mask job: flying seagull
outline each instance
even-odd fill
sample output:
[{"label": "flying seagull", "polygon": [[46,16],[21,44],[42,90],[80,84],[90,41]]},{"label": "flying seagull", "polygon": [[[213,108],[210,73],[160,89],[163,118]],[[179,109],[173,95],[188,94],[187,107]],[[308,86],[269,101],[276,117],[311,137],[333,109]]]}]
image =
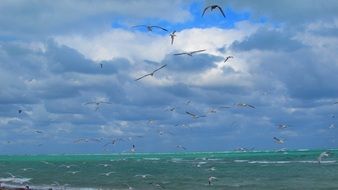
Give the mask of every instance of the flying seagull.
[{"label": "flying seagull", "polygon": [[285,141],[276,137],[273,137],[273,139],[274,139],[276,143],[281,144],[285,143],[283,142]]},{"label": "flying seagull", "polygon": [[207,117],[204,115],[197,115],[193,113],[186,111],[186,114],[190,115],[192,118],[196,119],[202,117]]},{"label": "flying seagull", "polygon": [[328,157],[329,157],[329,154],[331,154],[327,151],[322,152],[320,155],[319,155],[317,159],[319,164],[320,164],[323,158]]},{"label": "flying seagull", "polygon": [[93,102],[89,102],[85,103],[85,105],[89,105],[93,104],[97,106],[96,107],[95,111],[97,111],[98,110],[100,105],[103,104],[113,104],[111,102],[101,101],[91,101]]},{"label": "flying seagull", "polygon": [[245,107],[256,108],[254,106],[249,104],[243,103],[238,103],[237,106],[241,107]]},{"label": "flying seagull", "polygon": [[224,61],[224,63],[228,61],[230,59],[235,58],[232,56],[227,56]]},{"label": "flying seagull", "polygon": [[278,129],[284,129],[288,127],[286,124],[281,124],[277,125]]},{"label": "flying seagull", "polygon": [[137,25],[132,27],[145,27],[148,31],[152,32],[150,31],[153,31],[153,28],[157,28],[165,31],[169,31],[168,30],[162,27],[154,25]]},{"label": "flying seagull", "polygon": [[141,79],[146,77],[149,76],[153,76],[155,73],[156,72],[163,68],[167,66],[166,64],[157,69],[152,72],[142,76],[143,77],[140,77],[134,80],[136,81],[141,80]]},{"label": "flying seagull", "polygon": [[170,34],[171,40],[171,45],[173,45],[174,39],[176,37],[176,33],[175,35],[176,31],[174,31]]},{"label": "flying seagull", "polygon": [[185,147],[181,145],[178,145],[175,147],[181,149],[186,150],[186,148]]},{"label": "flying seagull", "polygon": [[203,17],[206,11],[210,8],[211,10],[212,11],[217,8],[218,8],[221,13],[225,19],[225,17],[226,17],[221,7],[217,5],[209,5],[211,6],[207,6],[204,10],[202,14],[202,18]]},{"label": "flying seagull", "polygon": [[19,108],[18,113],[21,114],[22,112],[21,108],[20,110]]},{"label": "flying seagull", "polygon": [[333,129],[336,128],[335,124],[331,124],[329,127],[329,129]]},{"label": "flying seagull", "polygon": [[211,185],[212,181],[218,179],[215,177],[211,176],[209,177],[208,178],[208,184]]},{"label": "flying seagull", "polygon": [[112,174],[116,172],[108,172],[106,173],[101,173],[100,175],[110,176]]},{"label": "flying seagull", "polygon": [[185,55],[192,56],[193,54],[205,51],[207,50],[205,49],[201,50],[199,50],[188,52],[177,53],[173,55]]}]

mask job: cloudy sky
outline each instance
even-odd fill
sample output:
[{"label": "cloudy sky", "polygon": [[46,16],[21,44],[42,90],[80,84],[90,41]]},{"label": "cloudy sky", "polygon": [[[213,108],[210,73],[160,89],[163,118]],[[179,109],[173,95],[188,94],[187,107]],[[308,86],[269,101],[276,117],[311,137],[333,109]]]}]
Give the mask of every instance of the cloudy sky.
[{"label": "cloudy sky", "polygon": [[[105,153],[128,151],[134,143],[138,152],[172,152],[181,151],[175,146],[182,145],[189,151],[219,151],[232,150],[240,147],[253,148],[260,150],[277,149],[333,148],[338,146],[338,86],[338,0],[282,0],[277,2],[268,0],[218,0],[212,1],[172,0],[168,1],[146,0],[103,0],[98,2],[89,0],[58,1],[24,0],[1,0],[0,8],[0,154]],[[216,10],[207,10],[202,18],[203,7],[216,3],[224,9],[226,19]],[[168,32],[155,28],[151,31],[134,25],[156,25],[166,28]],[[165,68],[139,81],[134,80],[166,64]],[[200,50],[207,50],[190,56],[172,54]],[[104,144],[117,138],[125,139],[105,148]],[[273,136],[285,140],[284,144],[274,143]],[[176,35],[173,46],[169,35],[174,29]],[[239,103],[251,104],[256,108],[240,107]],[[185,112],[208,117],[193,118]],[[98,106],[87,102],[109,102]],[[280,124],[288,125],[286,129],[277,129]],[[235,57],[223,63],[227,56]]]}]

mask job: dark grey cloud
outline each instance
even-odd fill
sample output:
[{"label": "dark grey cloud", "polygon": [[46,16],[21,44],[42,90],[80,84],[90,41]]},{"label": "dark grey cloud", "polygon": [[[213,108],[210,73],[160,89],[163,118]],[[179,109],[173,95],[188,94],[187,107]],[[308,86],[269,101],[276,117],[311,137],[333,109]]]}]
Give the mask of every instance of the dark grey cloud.
[{"label": "dark grey cloud", "polygon": [[239,51],[261,50],[272,51],[294,51],[303,47],[305,45],[295,39],[291,39],[293,38],[292,34],[288,33],[287,31],[281,30],[270,29],[260,28],[255,34],[251,35],[244,40],[240,42],[236,41],[231,46],[232,49]]}]

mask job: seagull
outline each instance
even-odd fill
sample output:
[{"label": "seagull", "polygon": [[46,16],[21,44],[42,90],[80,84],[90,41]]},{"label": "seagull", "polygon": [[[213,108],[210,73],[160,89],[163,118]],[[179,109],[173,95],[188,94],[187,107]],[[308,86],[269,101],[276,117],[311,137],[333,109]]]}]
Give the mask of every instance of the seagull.
[{"label": "seagull", "polygon": [[256,108],[252,105],[244,103],[238,103],[237,106],[242,107],[247,107],[254,108],[254,109]]},{"label": "seagull", "polygon": [[171,40],[171,45],[173,45],[174,39],[176,37],[176,33],[175,35],[176,31],[174,31],[170,34]]},{"label": "seagull", "polygon": [[101,101],[91,101],[93,102],[89,102],[85,103],[85,105],[89,105],[92,104],[96,105],[96,107],[95,111],[97,111],[98,110],[100,105],[103,104],[113,104],[111,102]]},{"label": "seagull", "polygon": [[21,114],[22,112],[21,108],[20,110],[19,108],[18,113]]},{"label": "seagull", "polygon": [[323,158],[328,157],[329,157],[329,154],[331,154],[327,151],[322,152],[320,155],[319,155],[317,159],[319,164],[320,164]]},{"label": "seagull", "polygon": [[161,29],[165,31],[169,31],[168,30],[162,27],[154,25],[137,25],[132,27],[145,27],[148,31],[152,32],[150,31],[153,31],[153,28],[156,28]]},{"label": "seagull", "polygon": [[274,139],[276,143],[281,144],[285,143],[283,142],[285,141],[276,137],[273,137],[273,139]]},{"label": "seagull", "polygon": [[331,124],[329,127],[329,129],[333,129],[336,128],[335,124]]},{"label": "seagull", "polygon": [[23,171],[34,170],[33,168],[22,168],[21,170]]},{"label": "seagull", "polygon": [[170,107],[165,110],[166,111],[170,111],[171,112],[175,111],[176,108],[174,107]]},{"label": "seagull", "polygon": [[177,148],[185,150],[187,149],[183,146],[181,145],[176,145],[176,149]]},{"label": "seagull", "polygon": [[173,55],[185,55],[192,56],[193,54],[205,51],[207,50],[205,49],[201,50],[198,50],[189,52],[177,53]]},{"label": "seagull", "polygon": [[44,133],[43,132],[39,130],[35,130],[36,133],[40,134]]},{"label": "seagull", "polygon": [[218,179],[215,177],[211,176],[209,177],[208,178],[208,184],[211,185],[212,181]]},{"label": "seagull", "polygon": [[189,100],[184,103],[187,105],[189,105],[191,102],[191,100]]},{"label": "seagull", "polygon": [[136,148],[134,144],[133,143],[131,150],[130,151],[134,153],[136,150]]},{"label": "seagull", "polygon": [[65,173],[70,173],[74,175],[80,172],[81,171],[68,171]]},{"label": "seagull", "polygon": [[142,177],[144,179],[153,175],[148,174],[137,174],[139,175],[135,175],[135,177]]},{"label": "seagull", "polygon": [[137,81],[148,76],[153,76],[155,73],[156,72],[163,68],[167,66],[166,64],[157,69],[152,72],[142,76],[143,77],[140,77],[134,80]]},{"label": "seagull", "polygon": [[100,64],[100,68],[102,69],[103,68],[103,64],[101,62]]},{"label": "seagull", "polygon": [[230,59],[235,57],[232,56],[227,56],[224,61],[224,63],[228,61]]},{"label": "seagull", "polygon": [[99,164],[99,166],[108,167],[112,165],[109,164]]},{"label": "seagull", "polygon": [[207,114],[217,113],[217,110],[214,108],[209,108],[207,112]]},{"label": "seagull", "polygon": [[225,15],[221,7],[217,5],[209,5],[211,6],[207,6],[204,10],[202,14],[202,18],[203,17],[206,11],[206,10],[210,8],[211,10],[212,11],[217,8],[218,8],[221,13],[225,19]]},{"label": "seagull", "polygon": [[65,164],[58,166],[60,167],[64,167],[69,169],[69,168],[77,166],[75,165],[63,165]]},{"label": "seagull", "polygon": [[109,176],[114,173],[116,172],[108,172],[106,173],[101,173],[101,175]]},{"label": "seagull", "polygon": [[190,115],[193,119],[196,119],[202,117],[207,117],[204,115],[197,115],[190,112],[186,111],[186,114]]},{"label": "seagull", "polygon": [[286,124],[281,124],[277,125],[278,129],[284,129],[288,127]]},{"label": "seagull", "polygon": [[116,144],[118,141],[125,141],[121,138],[115,138],[117,139],[113,139],[112,141],[105,144],[104,143],[104,147],[105,147],[111,144],[112,145]]}]

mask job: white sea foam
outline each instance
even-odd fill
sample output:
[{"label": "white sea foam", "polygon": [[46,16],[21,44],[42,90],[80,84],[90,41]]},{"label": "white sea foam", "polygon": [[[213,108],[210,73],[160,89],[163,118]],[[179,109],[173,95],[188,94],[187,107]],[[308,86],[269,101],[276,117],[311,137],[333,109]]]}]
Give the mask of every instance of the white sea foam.
[{"label": "white sea foam", "polygon": [[23,184],[28,182],[32,179],[30,178],[21,178],[13,177],[10,177],[6,178],[0,178],[0,182],[5,183],[10,183],[19,184]]}]

